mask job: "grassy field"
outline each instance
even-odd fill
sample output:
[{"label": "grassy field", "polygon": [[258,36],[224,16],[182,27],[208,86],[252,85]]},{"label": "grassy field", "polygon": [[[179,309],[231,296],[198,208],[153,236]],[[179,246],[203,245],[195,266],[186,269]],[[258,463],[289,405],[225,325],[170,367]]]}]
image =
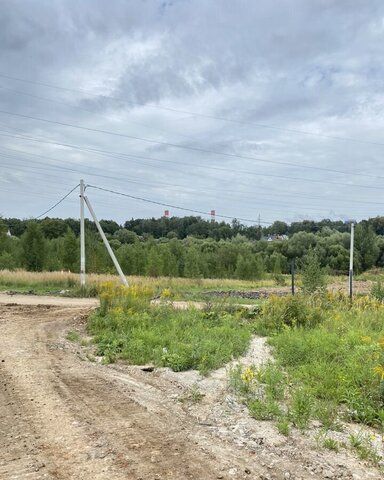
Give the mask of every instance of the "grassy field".
[{"label": "grassy field", "polygon": [[[322,296],[314,297],[301,296],[281,298],[271,298],[263,307],[260,317],[254,324],[254,332],[268,336],[275,361],[259,369],[253,366],[236,368],[231,374],[231,386],[248,408],[253,417],[260,420],[274,420],[280,432],[288,435],[291,427],[306,429],[314,419],[321,424],[324,432],[341,429],[343,422],[356,422],[375,428],[383,435],[384,428],[384,304],[367,296],[360,296],[351,306],[348,298],[341,294],[328,293]],[[349,439],[361,458],[377,463],[379,459],[367,438]],[[334,449],[340,447],[335,444]]]},{"label": "grassy field", "polygon": [[[155,295],[159,295],[164,289],[171,289],[176,300],[194,300],[203,301],[207,299],[205,292],[214,291],[221,291],[225,292],[230,290],[247,291],[262,289],[272,289],[290,291],[290,275],[279,275],[279,283],[273,275],[266,275],[265,279],[251,281],[231,279],[195,279],[183,278],[127,276],[130,285],[147,286],[153,289]],[[22,270],[11,271],[5,270],[0,270],[0,291],[11,290],[18,292],[31,292],[37,294],[57,294],[64,290],[68,290],[67,294],[80,295],[79,274],[67,272],[29,272]],[[355,278],[356,292],[366,293],[370,290],[372,282],[384,278],[383,270],[376,270],[371,272],[367,272]],[[87,274],[88,289],[86,294],[96,296],[98,287],[103,283],[112,281],[119,285],[120,281],[118,275],[94,274]],[[328,284],[332,290],[347,290],[347,278],[338,276],[328,276]],[[297,276],[297,287],[300,288],[300,276]]]},{"label": "grassy field", "polygon": [[[275,286],[273,279],[266,279],[255,281],[247,281],[232,279],[195,279],[160,277],[146,277],[130,276],[126,278],[130,285],[148,287],[152,288],[154,295],[159,295],[165,289],[171,289],[176,299],[198,299],[202,300],[206,297],[199,296],[201,292],[216,290],[226,291],[231,290],[251,290]],[[64,272],[29,272],[22,270],[12,271],[0,270],[0,290],[12,290],[18,292],[32,292],[36,294],[56,294],[63,290],[68,290],[67,294],[80,294],[79,274]],[[89,274],[87,278],[89,293],[96,296],[98,287],[105,282],[121,283],[117,275]]]}]

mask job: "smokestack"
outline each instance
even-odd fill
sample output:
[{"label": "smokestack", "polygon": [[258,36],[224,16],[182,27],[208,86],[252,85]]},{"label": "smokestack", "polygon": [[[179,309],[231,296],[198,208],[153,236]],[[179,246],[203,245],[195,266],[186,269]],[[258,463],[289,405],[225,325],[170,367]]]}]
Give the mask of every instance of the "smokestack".
[{"label": "smokestack", "polygon": [[164,216],[165,218],[169,218],[169,210],[165,210],[164,212]]},{"label": "smokestack", "polygon": [[212,223],[215,222],[215,218],[216,212],[215,210],[211,210],[211,221]]}]

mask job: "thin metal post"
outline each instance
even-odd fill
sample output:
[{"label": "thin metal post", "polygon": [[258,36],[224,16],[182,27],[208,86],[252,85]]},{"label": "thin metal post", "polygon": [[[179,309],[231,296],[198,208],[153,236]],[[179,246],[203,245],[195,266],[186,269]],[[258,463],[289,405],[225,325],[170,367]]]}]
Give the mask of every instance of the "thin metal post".
[{"label": "thin metal post", "polygon": [[84,287],[86,282],[85,267],[85,240],[84,217],[84,182],[82,178],[80,181],[80,283],[81,287]]},{"label": "thin metal post", "polygon": [[124,274],[112,249],[107,239],[97,218],[90,203],[88,198],[85,195],[84,200],[91,214],[104,243],[105,246],[111,258],[120,277],[122,282],[126,286],[128,286],[128,283]]},{"label": "thin metal post", "polygon": [[292,259],[291,262],[291,291],[292,295],[295,295],[295,259]]},{"label": "thin metal post", "polygon": [[350,249],[350,253],[349,274],[349,294],[350,300],[352,303],[353,289],[353,267],[354,247],[354,223],[351,223],[351,228]]}]

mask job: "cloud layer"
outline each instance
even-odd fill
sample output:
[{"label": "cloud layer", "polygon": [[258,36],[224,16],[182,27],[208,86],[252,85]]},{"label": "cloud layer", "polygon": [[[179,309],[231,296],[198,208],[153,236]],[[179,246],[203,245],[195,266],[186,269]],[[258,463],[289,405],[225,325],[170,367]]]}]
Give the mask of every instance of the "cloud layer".
[{"label": "cloud layer", "polygon": [[[364,218],[381,214],[384,203],[380,198],[384,177],[380,168],[384,151],[383,122],[384,93],[382,81],[384,77],[384,6],[381,1],[279,0],[268,2],[214,0],[139,1],[3,0],[0,21],[0,115],[1,215],[24,217],[40,215],[83,178],[87,183],[169,204],[236,217],[266,221],[311,218]],[[162,216],[163,207],[88,189],[99,217],[121,221],[133,217]],[[76,194],[51,213],[60,216],[79,216]],[[36,121],[36,117],[60,123]]]}]

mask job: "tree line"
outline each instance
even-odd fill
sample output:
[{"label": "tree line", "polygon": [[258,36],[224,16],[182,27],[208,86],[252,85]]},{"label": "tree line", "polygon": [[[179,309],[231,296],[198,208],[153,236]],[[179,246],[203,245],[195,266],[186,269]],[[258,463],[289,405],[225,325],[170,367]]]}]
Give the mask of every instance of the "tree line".
[{"label": "tree line", "polygon": [[[298,265],[310,254],[315,255],[320,265],[332,273],[344,273],[348,271],[350,236],[348,224],[328,220],[295,222],[289,225],[284,222],[276,221],[269,227],[247,226],[234,219],[231,223],[206,221],[196,216],[153,219],[132,219],[120,225],[111,220],[101,220],[101,224],[126,275],[138,275],[254,279],[261,278],[267,272],[277,275],[289,272],[291,259],[296,259]],[[40,220],[23,220],[12,218],[0,220],[0,269],[24,268],[33,271],[50,270],[69,270],[75,272],[79,271],[79,220],[48,218]],[[384,216],[358,222],[355,229],[355,270],[361,272],[371,268],[384,266]],[[87,271],[98,273],[114,272],[113,265],[99,237],[94,223],[86,219]]]}]

